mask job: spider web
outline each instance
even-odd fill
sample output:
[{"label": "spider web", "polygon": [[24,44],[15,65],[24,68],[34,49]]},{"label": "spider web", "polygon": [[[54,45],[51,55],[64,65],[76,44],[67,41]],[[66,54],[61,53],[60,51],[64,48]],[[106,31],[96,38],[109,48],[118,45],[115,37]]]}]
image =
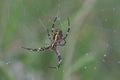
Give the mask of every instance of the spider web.
[{"label": "spider web", "polygon": [[[76,79],[80,79],[79,78],[79,73],[83,75],[80,75],[84,80],[90,79],[92,79],[88,77],[94,76],[94,79],[98,79],[98,78],[103,80],[107,78],[108,79],[119,79],[120,54],[120,49],[119,51],[120,45],[120,36],[119,38],[120,30],[119,32],[120,26],[119,21],[120,11],[119,2],[110,0],[109,3],[105,0],[96,0],[99,4],[97,6],[95,10],[90,8],[93,4],[91,3],[95,1],[95,0],[78,0],[79,1],[83,1],[83,5],[82,8],[80,2],[75,4],[71,3],[71,1],[67,0],[69,4],[71,5],[66,7],[77,6],[79,7],[72,7],[72,9],[75,8],[75,10],[72,10],[74,17],[73,21],[74,25],[71,30],[72,35],[71,33],[70,37],[71,44],[68,40],[69,46],[66,51],[68,51],[68,56],[64,56],[66,60],[69,64],[70,60],[71,60],[72,65],[68,66],[64,59],[64,62],[66,66],[67,66],[65,71],[64,69],[65,76],[67,76],[64,80],[70,80],[71,75],[69,76],[68,77],[66,74],[72,71],[73,71],[72,77]],[[55,5],[54,3],[52,4],[56,6],[48,13],[47,13],[39,9],[39,6],[34,7],[32,4],[33,3],[40,5],[42,3],[38,3],[35,1],[42,1],[40,0],[7,0],[3,2],[1,0],[0,3],[2,7],[0,7],[1,11],[0,16],[1,20],[0,25],[0,74],[4,74],[11,76],[11,74],[15,75],[17,78],[17,80],[23,80],[25,79],[19,79],[23,77],[28,77],[24,80],[40,80],[43,75],[49,75],[47,76],[51,77],[50,71],[46,70],[46,74],[42,74],[45,72],[40,71],[40,66],[36,65],[39,64],[45,67],[44,62],[48,63],[47,59],[46,61],[42,61],[41,58],[47,58],[51,57],[51,54],[46,56],[45,55],[43,56],[38,53],[39,54],[34,54],[34,52],[31,52],[21,49],[21,46],[25,45],[28,46],[33,47],[33,48],[38,46],[41,47],[45,45],[49,44],[49,39],[48,39],[46,30],[49,29],[51,32],[51,26],[55,17],[57,16],[58,18],[56,23],[55,24],[55,28],[59,28],[63,30],[63,33],[66,32],[67,26],[67,21],[66,17],[68,17],[69,16],[64,17],[62,9],[63,7],[61,4],[61,0],[57,0]],[[28,7],[29,6],[24,6],[23,15],[25,17],[24,19],[21,15],[22,11],[22,6],[25,5],[30,5],[30,11]],[[28,68],[28,71],[30,66],[35,67],[33,68],[37,70],[35,73],[32,67],[31,72],[27,71]],[[42,16],[38,16],[36,13],[40,10],[42,14]],[[55,65],[55,63],[57,59],[50,63],[54,65]],[[82,25],[82,28],[77,28],[77,27]],[[25,3],[21,5],[18,4],[25,2]],[[115,76],[112,78],[108,78],[111,77],[111,75]],[[14,79],[5,79],[8,80],[16,80]],[[33,15],[37,15],[37,17],[33,17]],[[72,43],[76,43],[75,45],[71,45]],[[0,75],[0,79],[0,80],[4,79],[1,79],[2,75]],[[70,53],[74,54],[71,57]],[[40,78],[38,79],[35,78],[39,76]],[[33,14],[28,14],[25,12],[31,13]],[[38,41],[34,39],[39,38]],[[55,72],[55,77],[57,76],[58,77],[56,73]],[[44,8],[47,5],[43,5]],[[35,9],[35,12],[31,11]],[[74,49],[74,52],[70,51]],[[26,55],[25,53],[31,53]],[[34,61],[36,57],[37,58],[36,61]],[[27,73],[27,75],[25,74],[21,74],[23,73]],[[74,1],[72,2],[77,1],[77,0],[72,0]],[[97,56],[98,59],[96,59],[96,54]],[[23,18],[22,21],[21,20],[20,22],[21,18]],[[30,20],[32,22],[29,22],[29,18]],[[67,67],[69,71],[67,72]],[[77,33],[75,30],[77,30],[78,29]],[[90,64],[93,62],[93,65]],[[77,8],[79,9],[81,10],[77,10]],[[95,73],[93,72],[97,72],[97,74]],[[84,79],[84,75],[86,78]],[[42,0],[45,1],[47,0]]]}]

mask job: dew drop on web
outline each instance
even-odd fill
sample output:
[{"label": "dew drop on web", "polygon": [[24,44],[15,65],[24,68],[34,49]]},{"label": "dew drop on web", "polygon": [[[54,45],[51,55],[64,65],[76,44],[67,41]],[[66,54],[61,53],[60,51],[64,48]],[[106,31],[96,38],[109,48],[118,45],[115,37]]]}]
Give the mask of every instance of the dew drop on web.
[{"label": "dew drop on web", "polygon": [[57,20],[60,21],[61,19],[62,18],[58,17]]},{"label": "dew drop on web", "polygon": [[105,59],[102,59],[102,62],[106,62]]},{"label": "dew drop on web", "polygon": [[105,18],[105,22],[109,21],[107,20],[109,19]]},{"label": "dew drop on web", "polygon": [[88,56],[90,54],[87,53],[84,55]]},{"label": "dew drop on web", "polygon": [[101,9],[101,12],[104,12],[104,9]]},{"label": "dew drop on web", "polygon": [[92,69],[96,70],[97,69],[96,66]]},{"label": "dew drop on web", "polygon": [[87,66],[84,66],[85,71],[87,68]]},{"label": "dew drop on web", "polygon": [[119,64],[120,64],[120,61],[116,62]]},{"label": "dew drop on web", "polygon": [[115,10],[115,8],[111,8],[113,9],[114,12]]},{"label": "dew drop on web", "polygon": [[104,54],[104,58],[105,57],[108,55]]}]

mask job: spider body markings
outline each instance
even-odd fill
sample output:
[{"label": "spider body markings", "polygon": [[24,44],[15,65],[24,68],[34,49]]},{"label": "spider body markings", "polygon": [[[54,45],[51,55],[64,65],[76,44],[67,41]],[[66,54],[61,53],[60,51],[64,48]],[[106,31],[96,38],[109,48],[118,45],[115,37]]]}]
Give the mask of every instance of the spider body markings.
[{"label": "spider body markings", "polygon": [[[52,25],[52,31],[51,29],[52,34],[50,34],[48,28],[47,31],[48,37],[51,43],[49,45],[39,48],[30,48],[22,47],[22,48],[32,51],[39,51],[37,52],[47,50],[51,50],[55,51],[56,54],[58,59],[58,63],[57,67],[49,67],[52,68],[60,68],[60,67],[62,64],[62,60],[61,55],[58,49],[57,50],[57,46],[64,46],[66,43],[66,39],[70,30],[70,29],[69,26],[67,31],[67,32],[65,36],[63,36],[63,34],[62,30],[58,29],[55,29],[54,31],[54,26],[57,19],[57,18],[56,16]],[[70,27],[69,17],[68,20],[68,27],[69,25]]]}]

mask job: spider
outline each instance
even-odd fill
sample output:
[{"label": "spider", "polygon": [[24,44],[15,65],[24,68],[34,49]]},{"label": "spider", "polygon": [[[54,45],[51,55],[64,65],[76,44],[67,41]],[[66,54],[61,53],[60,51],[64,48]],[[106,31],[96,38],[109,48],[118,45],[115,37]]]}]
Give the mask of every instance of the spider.
[{"label": "spider", "polygon": [[22,48],[32,51],[36,51],[40,52],[38,51],[50,50],[54,51],[56,53],[58,60],[58,65],[55,67],[49,67],[52,68],[60,68],[60,67],[62,64],[62,60],[61,55],[58,49],[57,50],[57,46],[64,46],[66,43],[66,39],[70,30],[69,25],[70,27],[70,23],[69,18],[67,18],[68,22],[68,27],[67,32],[64,37],[63,34],[62,30],[58,29],[54,29],[55,23],[57,19],[57,18],[56,16],[52,25],[52,29],[51,30],[52,34],[50,34],[48,28],[47,30],[47,34],[49,39],[51,43],[50,44],[40,48],[32,48],[22,47]]}]

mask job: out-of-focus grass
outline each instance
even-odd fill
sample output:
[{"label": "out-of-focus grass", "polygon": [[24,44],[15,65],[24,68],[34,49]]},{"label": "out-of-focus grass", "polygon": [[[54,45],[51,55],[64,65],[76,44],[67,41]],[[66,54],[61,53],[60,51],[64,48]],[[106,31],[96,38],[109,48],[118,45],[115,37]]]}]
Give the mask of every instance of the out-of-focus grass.
[{"label": "out-of-focus grass", "polygon": [[[120,11],[119,0],[114,0],[110,1],[106,0],[4,0],[0,0],[0,80],[119,80],[120,68],[120,49],[119,51],[120,45],[120,39],[119,35],[120,25],[119,21],[120,17]],[[64,35],[67,29],[67,17],[69,17],[71,26],[70,25],[71,30],[68,37],[66,46],[62,47],[58,47],[62,55],[63,63],[62,67],[59,70],[49,69],[48,66],[55,65],[57,64],[57,60],[56,56],[53,51],[36,52],[32,52],[22,49],[21,50],[21,46],[37,48],[38,47],[42,47],[47,44],[49,44],[49,42],[46,31],[46,28],[50,29],[54,19],[58,15],[58,20],[56,23],[55,28],[59,28],[63,30]]]},{"label": "out-of-focus grass", "polygon": [[11,74],[8,69],[7,70],[5,66],[4,68],[1,64],[0,66],[0,79],[3,80],[14,80],[16,79],[12,76],[14,75],[11,75]]}]

